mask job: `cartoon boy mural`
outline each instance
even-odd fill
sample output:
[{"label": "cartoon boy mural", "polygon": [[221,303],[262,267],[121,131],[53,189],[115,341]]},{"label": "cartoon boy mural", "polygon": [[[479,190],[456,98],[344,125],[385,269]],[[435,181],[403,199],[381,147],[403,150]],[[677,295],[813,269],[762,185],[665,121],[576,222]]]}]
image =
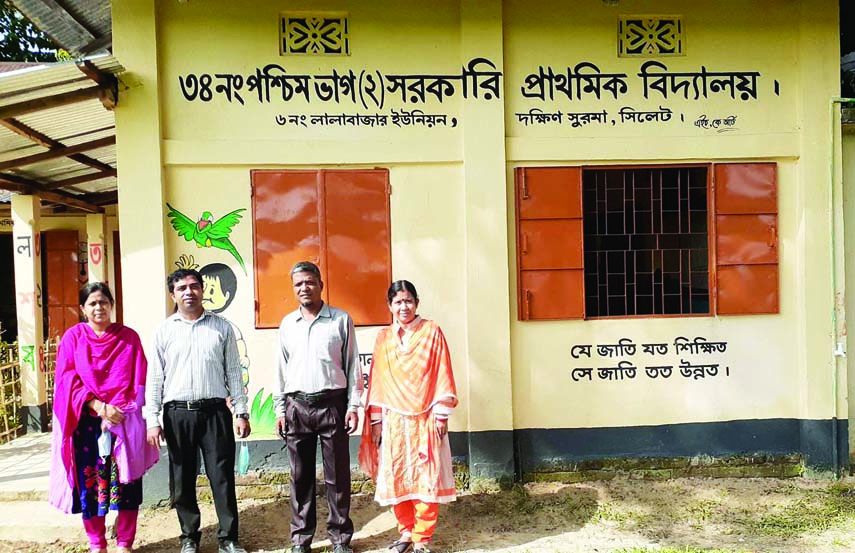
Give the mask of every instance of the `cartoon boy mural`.
[{"label": "cartoon boy mural", "polygon": [[[206,309],[218,314],[226,310],[233,300],[237,290],[237,281],[235,273],[227,265],[220,263],[212,263],[202,267],[199,271],[203,278],[203,305]],[[244,386],[246,392],[249,380],[249,360],[247,353],[246,343],[239,328],[230,321],[236,338]]]},{"label": "cartoon boy mural", "polygon": [[[199,270],[203,278],[203,306],[208,310],[214,313],[220,314],[227,309],[232,302],[237,292],[237,281],[235,273],[227,265],[220,263],[212,263],[199,268],[192,255],[182,254],[174,264],[179,268],[190,268]],[[244,389],[246,393],[249,380],[249,371],[250,361],[247,354],[247,346],[240,330],[233,322],[229,321],[236,337]]]},{"label": "cartoon boy mural", "polygon": [[213,263],[205,266],[200,269],[204,282],[204,287],[203,304],[206,309],[218,314],[224,311],[230,304],[234,298],[235,293],[237,289],[237,283],[235,274],[227,265],[220,263]]}]

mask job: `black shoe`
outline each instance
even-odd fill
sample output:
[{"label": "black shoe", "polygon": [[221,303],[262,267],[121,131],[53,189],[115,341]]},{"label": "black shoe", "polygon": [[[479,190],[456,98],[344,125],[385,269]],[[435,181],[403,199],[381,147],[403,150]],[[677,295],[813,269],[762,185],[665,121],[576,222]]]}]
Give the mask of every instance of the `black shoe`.
[{"label": "black shoe", "polygon": [[411,541],[397,540],[390,545],[388,549],[397,553],[408,553],[413,551],[413,545]]},{"label": "black shoe", "polygon": [[198,544],[190,539],[186,539],[182,541],[181,546],[179,553],[198,553]]},{"label": "black shoe", "polygon": [[293,545],[291,548],[289,553],[310,553],[311,551],[311,546],[301,545]]},{"label": "black shoe", "polygon": [[353,549],[347,544],[335,544],[334,546],[333,553],[353,553]]},{"label": "black shoe", "polygon": [[234,541],[227,540],[219,541],[219,553],[248,553],[238,542]]}]

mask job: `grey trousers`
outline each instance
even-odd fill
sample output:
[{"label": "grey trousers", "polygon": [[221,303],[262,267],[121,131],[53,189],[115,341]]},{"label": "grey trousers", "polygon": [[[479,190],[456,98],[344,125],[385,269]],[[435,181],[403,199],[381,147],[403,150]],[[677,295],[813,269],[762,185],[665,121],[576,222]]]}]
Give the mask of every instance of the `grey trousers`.
[{"label": "grey trousers", "polygon": [[286,398],[286,442],[289,454],[291,471],[291,538],[294,545],[310,546],[317,526],[316,499],[316,455],[317,443],[320,438],[326,496],[329,507],[327,530],[332,544],[349,544],[355,530],[349,515],[351,499],[349,437],[344,427],[347,404],[346,394],[338,397],[309,404],[290,396]]}]

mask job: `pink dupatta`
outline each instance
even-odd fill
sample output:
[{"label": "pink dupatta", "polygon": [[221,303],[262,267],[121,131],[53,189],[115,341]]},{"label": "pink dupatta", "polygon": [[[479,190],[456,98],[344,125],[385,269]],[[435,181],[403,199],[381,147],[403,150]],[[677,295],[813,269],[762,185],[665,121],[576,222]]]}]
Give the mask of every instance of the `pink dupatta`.
[{"label": "pink dupatta", "polygon": [[144,398],[147,363],[139,337],[133,329],[113,323],[100,338],[86,323],[79,323],[67,331],[62,338],[57,354],[53,414],[53,448],[50,474],[49,503],[67,513],[71,513],[75,484],[75,474],[73,437],[89,400],[95,398],[120,408],[125,412],[124,423],[108,428],[115,436],[112,454],[119,470],[119,480],[125,484],[141,477],[159,458],[159,451],[145,442],[146,426],[141,414]]}]

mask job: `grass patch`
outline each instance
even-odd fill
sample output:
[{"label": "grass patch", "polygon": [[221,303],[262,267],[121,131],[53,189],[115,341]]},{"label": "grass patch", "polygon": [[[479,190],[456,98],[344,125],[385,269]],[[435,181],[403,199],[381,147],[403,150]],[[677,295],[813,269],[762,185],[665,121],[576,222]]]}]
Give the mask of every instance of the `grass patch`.
[{"label": "grass patch", "polygon": [[62,553],[87,553],[91,550],[88,545],[75,545],[69,544],[63,546]]},{"label": "grass patch", "polygon": [[806,497],[798,500],[775,512],[769,513],[756,518],[745,518],[738,521],[755,534],[783,538],[790,538],[807,533],[819,533],[842,525],[850,521],[855,514],[855,490],[850,486],[838,482],[823,490],[805,491]]},{"label": "grass patch", "polygon": [[659,549],[637,548],[623,549],[615,551],[615,553],[751,553],[746,551],[737,551],[721,549],[702,549],[686,546],[686,548],[677,549],[668,547]]},{"label": "grass patch", "polygon": [[597,509],[592,518],[593,521],[602,522],[608,521],[623,524],[630,518],[628,514],[617,509],[610,502],[603,502],[598,505]]},{"label": "grass patch", "polygon": [[720,502],[713,500],[702,500],[692,505],[689,505],[686,509],[693,519],[699,522],[706,521],[712,517],[712,516],[721,506]]}]

